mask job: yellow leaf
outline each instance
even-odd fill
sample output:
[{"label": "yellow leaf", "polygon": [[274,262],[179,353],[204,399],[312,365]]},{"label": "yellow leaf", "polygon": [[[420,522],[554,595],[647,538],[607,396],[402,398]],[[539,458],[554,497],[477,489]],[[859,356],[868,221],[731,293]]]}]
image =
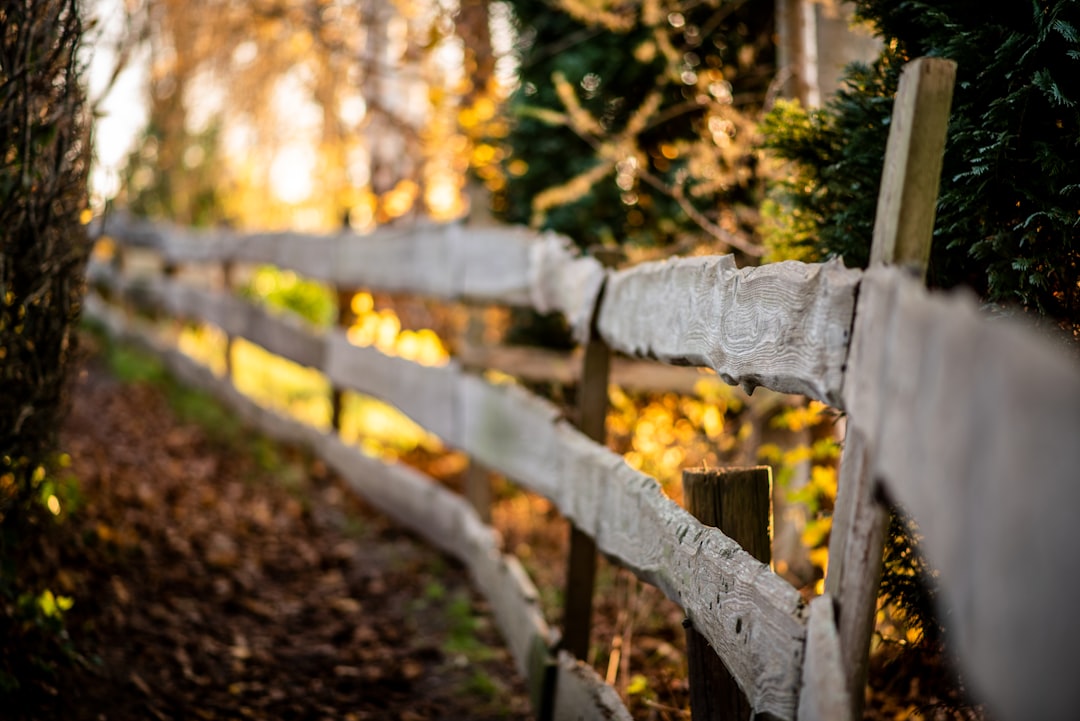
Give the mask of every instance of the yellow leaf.
[{"label": "yellow leaf", "polygon": [[648,680],[643,674],[635,674],[632,677],[627,687],[627,695],[639,695],[648,691]]}]

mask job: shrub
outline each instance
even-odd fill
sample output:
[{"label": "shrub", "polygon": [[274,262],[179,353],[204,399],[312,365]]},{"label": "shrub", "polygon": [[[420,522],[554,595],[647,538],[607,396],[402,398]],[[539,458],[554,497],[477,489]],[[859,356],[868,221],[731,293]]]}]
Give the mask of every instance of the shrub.
[{"label": "shrub", "polygon": [[849,68],[844,89],[824,109],[807,111],[791,103],[777,105],[764,124],[765,147],[792,163],[794,175],[775,189],[764,231],[775,254],[811,257],[842,256],[849,266],[867,265],[877,196],[892,105],[902,64],[918,56],[943,56],[958,63],[929,273],[932,286],[969,285],[991,302],[1017,304],[1076,332],[1080,325],[1080,166],[1072,161],[1080,148],[1080,24],[1080,5],[1072,0],[1031,0],[1008,3],[977,3],[966,0],[856,0],[857,15],[876,26],[885,46],[876,63]]}]

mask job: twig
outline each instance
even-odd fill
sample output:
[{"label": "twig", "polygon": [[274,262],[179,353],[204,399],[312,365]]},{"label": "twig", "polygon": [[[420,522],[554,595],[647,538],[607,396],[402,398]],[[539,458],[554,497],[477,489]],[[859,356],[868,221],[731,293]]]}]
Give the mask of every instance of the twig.
[{"label": "twig", "polygon": [[[687,199],[681,185],[671,186],[647,170],[638,168],[635,173],[644,181],[655,189],[672,198],[694,223],[715,239],[752,257],[762,257],[765,252],[763,248],[726,230],[708,218]],[[592,147],[594,151],[600,152],[602,143],[597,138],[577,127],[571,122],[566,125],[581,139]]]},{"label": "twig", "polygon": [[764,249],[726,230],[707,217],[692,204],[685,196],[682,185],[670,186],[648,171],[638,169],[638,175],[649,185],[672,198],[693,222],[697,224],[707,233],[723,243],[753,257],[760,257],[764,255]]},{"label": "twig", "polygon": [[691,714],[690,711],[657,702],[650,699],[643,699],[643,703],[647,706],[663,712],[674,714],[682,718],[690,718]]}]

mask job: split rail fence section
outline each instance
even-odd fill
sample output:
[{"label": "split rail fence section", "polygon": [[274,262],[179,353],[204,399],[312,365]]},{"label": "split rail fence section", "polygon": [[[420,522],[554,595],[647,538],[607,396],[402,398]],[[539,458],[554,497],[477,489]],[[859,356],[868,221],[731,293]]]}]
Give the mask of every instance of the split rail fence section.
[{"label": "split rail fence section", "polygon": [[[556,407],[514,385],[494,385],[457,365],[427,367],[350,344],[341,328],[320,332],[293,317],[268,312],[227,292],[185,285],[172,271],[183,263],[268,264],[347,290],[360,288],[557,311],[567,317],[579,342],[671,364],[711,368],[728,383],[805,395],[847,412],[848,437],[838,507],[836,547],[848,557],[875,554],[861,539],[876,521],[842,499],[859,477],[876,508],[882,492],[917,521],[927,557],[937,570],[950,644],[974,693],[1001,719],[1068,718],[1080,704],[1072,663],[1080,646],[1075,590],[1080,590],[1075,527],[1080,504],[1080,370],[1056,348],[1020,322],[986,319],[969,293],[932,293],[905,267],[878,264],[865,272],[830,263],[787,262],[738,269],[730,256],[675,259],[615,271],[575,252],[567,239],[522,230],[451,225],[380,231],[368,237],[199,232],[111,216],[102,228],[119,246],[156,250],[164,272],[142,277],[123,272],[122,263],[92,265],[87,311],[116,333],[155,348],[182,379],[213,391],[264,432],[309,445],[376,506],[464,563],[488,601],[520,671],[528,678],[541,714],[562,718],[630,718],[614,690],[564,650],[552,658],[555,636],[539,610],[536,590],[515,557],[502,555],[496,533],[469,502],[408,467],[369,458],[337,436],[259,408],[222,378],[177,351],[105,296],[213,325],[326,375],[334,387],[382,398],[483,465],[548,498],[598,549],[674,599],[721,659],[759,717],[781,719],[845,719],[858,712],[860,654],[843,630],[849,582],[826,580],[830,592],[806,605],[796,590],[719,530],[704,525],[664,495],[657,483],[564,419]],[[584,381],[607,391],[606,374],[586,371]],[[872,556],[859,573],[876,581]]]}]

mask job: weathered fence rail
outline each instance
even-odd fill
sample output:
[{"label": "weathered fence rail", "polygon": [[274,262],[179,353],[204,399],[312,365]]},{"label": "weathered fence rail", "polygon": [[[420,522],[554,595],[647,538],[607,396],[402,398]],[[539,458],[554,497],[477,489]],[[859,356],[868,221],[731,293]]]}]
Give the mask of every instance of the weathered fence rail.
[{"label": "weathered fence rail", "polygon": [[[807,394],[848,412],[848,433],[859,436],[862,451],[849,458],[918,522],[928,559],[939,571],[951,642],[973,691],[1002,719],[1069,718],[1080,703],[1070,661],[1080,646],[1080,620],[1071,606],[1080,582],[1073,527],[1080,493],[1080,370],[1038,334],[1016,322],[982,318],[972,295],[929,293],[903,268],[878,266],[865,273],[833,264],[784,263],[740,270],[729,258],[682,259],[616,271],[573,252],[568,241],[511,229],[430,226],[363,237],[201,233],[113,216],[103,230],[120,245],[153,249],[168,267],[186,263],[267,263],[346,288],[393,290],[452,300],[478,300],[560,311],[583,342],[594,329],[609,346],[630,355],[711,368],[728,382]],[[705,526],[662,494],[656,483],[564,420],[557,408],[513,386],[493,385],[451,363],[434,369],[351,345],[340,330],[320,332],[221,292],[193,288],[166,274],[137,278],[114,266],[95,265],[91,281],[105,292],[173,315],[209,322],[289,359],[322,370],[335,386],[381,397],[456,448],[552,501],[597,547],[676,600],[720,657],[758,714],[783,719],[843,719],[859,706],[833,604],[845,609],[845,597],[823,596],[805,607],[797,592],[720,531]],[[627,717],[614,692],[565,654],[551,662],[552,635],[536,604],[536,591],[515,560],[501,555],[495,535],[468,503],[414,471],[368,458],[336,437],[259,408],[230,385],[144,331],[126,314],[92,296],[87,309],[113,330],[155,347],[181,376],[218,394],[273,436],[308,442],[374,504],[463,561],[489,600],[519,668],[529,677],[542,710],[567,718]],[[542,697],[556,674],[555,699]],[[858,539],[857,518],[845,530]]]}]

